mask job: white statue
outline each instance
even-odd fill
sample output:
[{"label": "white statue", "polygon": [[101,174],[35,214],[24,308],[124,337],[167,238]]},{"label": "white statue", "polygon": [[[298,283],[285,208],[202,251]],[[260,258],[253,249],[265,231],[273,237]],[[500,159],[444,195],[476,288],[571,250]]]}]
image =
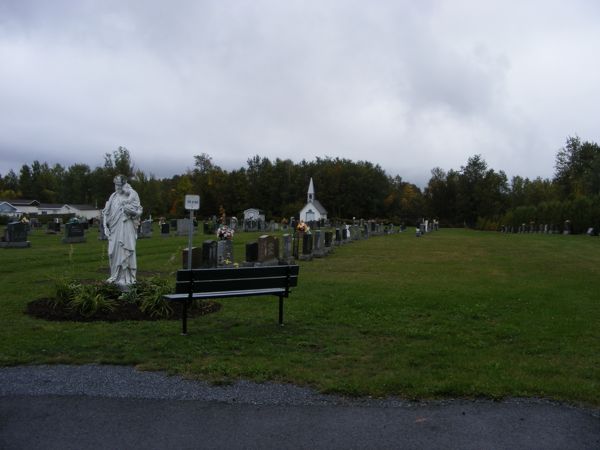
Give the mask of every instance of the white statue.
[{"label": "white statue", "polygon": [[115,191],[108,200],[102,214],[105,233],[109,240],[108,251],[111,274],[107,281],[118,285],[123,288],[136,283],[136,273],[137,269],[136,256],[136,248],[137,230],[143,210],[138,195],[128,183],[126,177],[118,174],[114,179]]}]

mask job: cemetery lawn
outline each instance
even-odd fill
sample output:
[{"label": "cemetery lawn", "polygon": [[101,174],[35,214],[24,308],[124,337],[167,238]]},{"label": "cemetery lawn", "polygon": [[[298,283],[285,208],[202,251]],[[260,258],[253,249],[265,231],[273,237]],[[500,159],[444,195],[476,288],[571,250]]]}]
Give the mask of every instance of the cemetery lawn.
[{"label": "cemetery lawn", "polygon": [[[180,336],[180,321],[50,322],[24,315],[27,302],[51,295],[54,279],[67,276],[83,280],[107,278],[106,242],[98,241],[96,231],[88,232],[86,244],[61,244],[61,237],[36,231],[30,235],[31,249],[0,249],[0,365],[41,364],[101,364],[132,365],[142,370],[158,370],[222,384],[239,379],[285,382],[314,387],[322,392],[361,396],[398,396],[409,399],[538,397],[596,406],[600,406],[600,239],[583,236],[513,234],[444,229],[417,239],[413,232],[377,237],[344,245],[328,257],[300,263],[299,284],[285,304],[285,327],[277,326],[277,297],[260,297],[219,300],[221,311],[189,320],[189,336]],[[174,280],[174,272],[181,264],[181,249],[188,245],[185,237],[161,238],[155,229],[155,237],[138,241],[139,277],[159,276]],[[245,241],[257,239],[258,233],[236,233],[234,241],[235,261],[243,260]],[[195,244],[213,236],[196,235]]]}]

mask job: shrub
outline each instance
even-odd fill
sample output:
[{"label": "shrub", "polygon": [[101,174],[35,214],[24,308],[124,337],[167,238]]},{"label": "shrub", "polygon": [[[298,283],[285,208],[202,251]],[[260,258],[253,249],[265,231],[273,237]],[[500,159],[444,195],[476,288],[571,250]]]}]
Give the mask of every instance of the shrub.
[{"label": "shrub", "polygon": [[122,292],[118,286],[114,284],[105,281],[101,281],[94,284],[98,293],[102,295],[106,298],[113,299],[118,299]]},{"label": "shrub", "polygon": [[80,285],[75,290],[70,302],[70,307],[85,317],[91,317],[99,311],[113,311],[116,307],[116,299],[105,297],[101,287],[97,284],[91,284],[89,285]]},{"label": "shrub", "polygon": [[158,277],[140,280],[127,291],[123,292],[116,285],[102,281],[98,281],[86,284],[64,277],[56,280],[54,286],[54,294],[50,301],[54,309],[59,308],[68,308],[86,317],[90,317],[100,311],[114,311],[120,302],[134,304],[144,313],[156,318],[165,318],[172,315],[173,310],[169,302],[165,301],[162,296],[172,292],[172,287],[169,281]]},{"label": "shrub", "polygon": [[139,280],[135,287],[138,306],[142,312],[156,318],[164,318],[170,316],[173,312],[171,305],[161,297],[172,292],[172,288],[169,281],[158,277],[154,277],[144,280]]},{"label": "shrub", "polygon": [[60,277],[55,280],[54,285],[54,294],[50,299],[50,303],[54,309],[61,307],[69,306],[77,290],[81,288],[81,284],[73,280],[66,277]]}]

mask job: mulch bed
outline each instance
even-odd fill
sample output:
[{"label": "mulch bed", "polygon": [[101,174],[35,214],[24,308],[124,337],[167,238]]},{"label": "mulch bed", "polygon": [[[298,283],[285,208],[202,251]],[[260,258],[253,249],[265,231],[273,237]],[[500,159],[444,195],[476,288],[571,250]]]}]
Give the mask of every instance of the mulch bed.
[{"label": "mulch bed", "polygon": [[[28,303],[25,312],[30,316],[50,321],[64,321],[87,322],[100,321],[115,322],[128,320],[141,321],[170,320],[181,320],[182,303],[174,301],[171,305],[173,309],[173,314],[167,318],[158,318],[145,314],[137,308],[134,304],[123,302],[119,302],[116,308],[112,311],[99,311],[92,316],[86,317],[70,309],[64,308],[54,308],[48,298],[42,298]],[[211,301],[204,301],[201,303],[195,303],[193,307],[188,309],[188,317],[192,318],[205,315],[219,311],[222,307],[219,303]]]}]

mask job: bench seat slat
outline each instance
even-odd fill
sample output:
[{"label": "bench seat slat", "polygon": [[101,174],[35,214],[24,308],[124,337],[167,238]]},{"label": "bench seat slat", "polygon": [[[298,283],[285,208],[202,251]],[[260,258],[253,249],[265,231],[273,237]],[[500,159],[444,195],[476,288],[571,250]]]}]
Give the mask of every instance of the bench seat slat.
[{"label": "bench seat slat", "polygon": [[[237,291],[233,290],[229,291],[196,292],[193,293],[192,298],[197,299],[222,298],[235,297],[255,296],[262,295],[278,295],[285,294],[285,288],[269,288],[265,289],[243,290]],[[162,296],[166,299],[173,301],[179,301],[188,299],[189,295],[186,293],[177,293],[175,294],[170,294]]]},{"label": "bench seat slat", "polygon": [[[194,292],[238,291],[243,290],[250,290],[266,288],[283,288],[286,286],[293,287],[297,286],[298,277],[270,277],[266,278],[255,278],[233,279],[212,280],[198,281],[194,280],[191,284],[191,290]],[[177,281],[175,293],[185,293],[190,290],[190,281]]]},{"label": "bench seat slat", "polygon": [[287,276],[288,272],[290,276],[298,276],[299,272],[299,265],[282,265],[280,266],[271,266],[232,268],[214,268],[186,270],[178,270],[177,275],[177,281],[189,281],[191,276],[195,280],[214,280],[244,278],[260,278],[278,276]]}]

